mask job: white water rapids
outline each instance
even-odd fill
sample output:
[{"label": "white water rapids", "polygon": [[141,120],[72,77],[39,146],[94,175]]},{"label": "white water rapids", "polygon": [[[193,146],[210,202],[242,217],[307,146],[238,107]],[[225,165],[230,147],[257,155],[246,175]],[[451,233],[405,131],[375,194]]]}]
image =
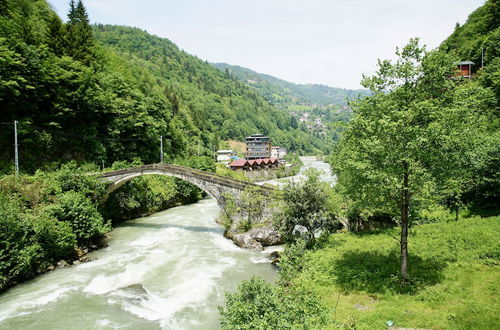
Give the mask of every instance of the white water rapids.
[{"label": "white water rapids", "polygon": [[[218,327],[218,307],[224,304],[224,293],[234,291],[239,282],[256,275],[273,282],[276,276],[276,268],[270,264],[269,250],[261,252],[241,249],[223,236],[223,228],[215,222],[221,211],[214,199],[205,199],[197,203],[174,208],[150,216],[129,221],[117,227],[111,232],[108,247],[90,254],[91,262],[47,273],[12,288],[0,296],[0,329],[213,329]],[[305,163],[305,168],[312,166],[328,171],[328,165],[320,162]]]}]

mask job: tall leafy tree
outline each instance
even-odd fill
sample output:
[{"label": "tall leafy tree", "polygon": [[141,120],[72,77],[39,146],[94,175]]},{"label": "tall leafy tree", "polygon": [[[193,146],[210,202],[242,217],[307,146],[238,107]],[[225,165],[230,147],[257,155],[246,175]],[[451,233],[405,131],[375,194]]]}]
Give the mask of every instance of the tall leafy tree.
[{"label": "tall leafy tree", "polygon": [[476,150],[485,125],[482,113],[491,105],[492,93],[473,83],[454,78],[454,59],[441,52],[426,53],[425,48],[419,46],[418,39],[411,39],[406,46],[396,51],[397,60],[393,62],[386,60],[377,62],[379,68],[374,76],[363,78],[362,85],[372,90],[373,95],[354,104],[354,118],[344,134],[334,157],[334,167],[339,179],[339,188],[369,214],[382,213],[390,216],[401,224],[400,249],[401,266],[400,272],[403,279],[408,281],[408,230],[410,222],[427,202],[441,198],[447,193],[460,194],[463,190],[473,163],[482,156]]}]

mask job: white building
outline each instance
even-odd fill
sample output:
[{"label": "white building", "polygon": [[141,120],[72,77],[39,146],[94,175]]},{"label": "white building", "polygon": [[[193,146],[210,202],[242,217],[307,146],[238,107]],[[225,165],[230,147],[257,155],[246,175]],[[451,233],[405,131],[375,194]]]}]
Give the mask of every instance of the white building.
[{"label": "white building", "polygon": [[237,153],[232,150],[219,150],[216,152],[217,156],[217,163],[226,164],[226,165],[230,163],[232,160],[231,156],[232,157],[235,157]]},{"label": "white building", "polygon": [[272,146],[271,149],[271,156],[269,157],[279,159],[279,153],[280,147],[278,146]]},{"label": "white building", "polygon": [[284,159],[287,153],[287,149],[285,148],[279,148],[278,155],[278,157],[277,157],[280,161],[284,161]]}]

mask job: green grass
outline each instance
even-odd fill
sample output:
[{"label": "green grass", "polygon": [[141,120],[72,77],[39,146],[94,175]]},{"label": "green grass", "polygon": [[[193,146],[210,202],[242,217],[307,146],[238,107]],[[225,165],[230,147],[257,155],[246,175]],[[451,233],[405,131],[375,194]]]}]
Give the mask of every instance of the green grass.
[{"label": "green grass", "polygon": [[322,303],[329,309],[334,326],[361,329],[387,329],[386,321],[392,320],[395,326],[440,329],[500,329],[500,306],[498,297],[500,286],[500,247],[499,243],[500,217],[462,219],[458,222],[446,222],[422,225],[412,228],[409,240],[409,269],[412,283],[404,286],[398,277],[399,265],[399,229],[395,228],[371,233],[344,233],[331,235],[321,248],[307,254],[304,269],[296,280],[298,284],[309,287],[322,298]]}]

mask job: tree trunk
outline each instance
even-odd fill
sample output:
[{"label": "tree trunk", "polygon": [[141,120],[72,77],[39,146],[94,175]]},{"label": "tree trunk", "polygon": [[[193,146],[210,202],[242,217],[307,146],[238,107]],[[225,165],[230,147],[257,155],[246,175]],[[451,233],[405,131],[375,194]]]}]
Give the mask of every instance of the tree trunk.
[{"label": "tree trunk", "polygon": [[401,226],[400,249],[400,272],[401,276],[405,282],[409,279],[408,270],[408,248],[407,241],[408,233],[409,211],[409,196],[408,163],[404,161],[403,165],[404,169],[403,182],[403,188],[401,206]]}]

